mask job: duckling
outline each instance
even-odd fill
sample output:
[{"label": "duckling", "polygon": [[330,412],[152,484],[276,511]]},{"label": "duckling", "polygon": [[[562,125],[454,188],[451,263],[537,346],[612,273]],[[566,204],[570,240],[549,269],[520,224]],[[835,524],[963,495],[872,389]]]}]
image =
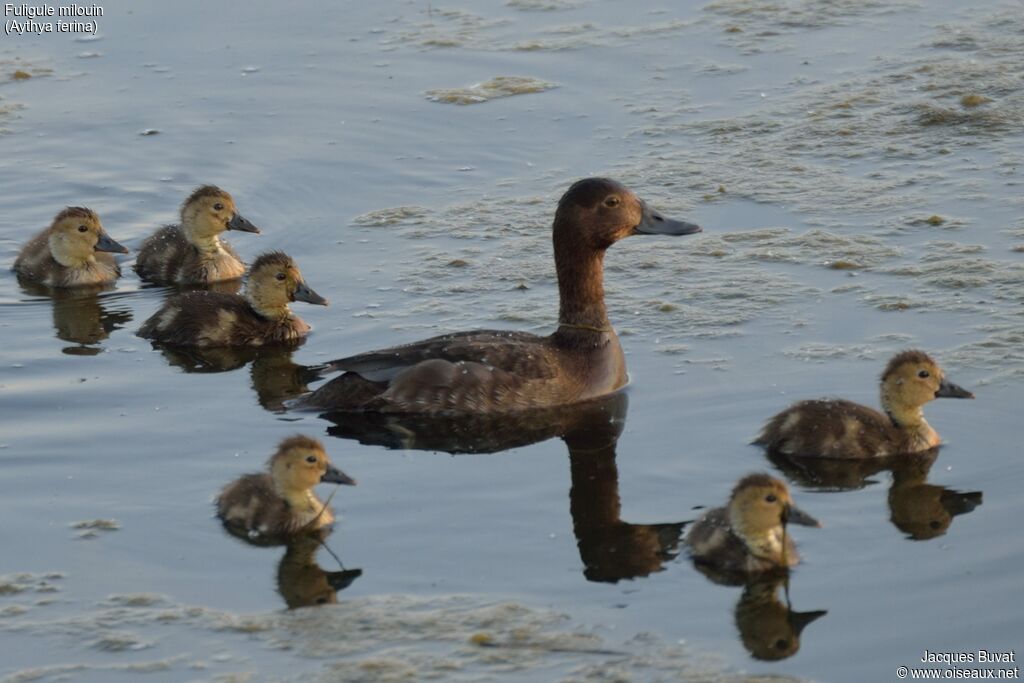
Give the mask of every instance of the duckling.
[{"label": "duckling", "polygon": [[296,435],[283,440],[269,460],[269,473],[255,473],[246,475],[224,487],[217,501],[217,514],[229,531],[245,533],[248,538],[286,539],[294,534],[323,528],[333,523],[335,518],[331,510],[313,493],[313,487],[320,483],[355,485],[356,481],[331,464],[322,444],[315,439],[302,435]]},{"label": "duckling", "polygon": [[753,444],[788,455],[847,459],[870,458],[926,451],[941,444],[939,436],[923,417],[922,407],[935,398],[974,398],[973,393],[945,379],[943,371],[936,362],[922,350],[908,350],[898,354],[891,359],[881,377],[881,403],[884,414],[865,406],[844,400],[812,400],[800,402],[771,418]]},{"label": "duckling", "polygon": [[607,249],[619,240],[636,235],[688,235],[702,231],[698,225],[661,216],[621,183],[605,178],[585,178],[570,186],[558,203],[551,231],[560,300],[557,330],[545,338],[524,332],[485,330],[449,334],[409,344],[335,360],[327,365],[330,370],[343,372],[301,402],[301,406],[332,411],[411,414],[472,413],[494,414],[567,405],[614,393],[627,383],[624,353],[606,312],[603,282],[603,260]]},{"label": "duckling", "polygon": [[694,562],[724,575],[748,575],[788,569],[798,564],[799,557],[792,539],[786,532],[786,524],[791,523],[815,527],[821,526],[817,520],[793,505],[788,489],[783,482],[764,473],[753,473],[741,479],[734,488],[727,506],[709,510],[694,523],[686,537]]},{"label": "duckling", "polygon": [[250,346],[295,342],[302,339],[311,327],[291,312],[289,303],[296,300],[318,305],[328,305],[327,301],[308,286],[291,257],[281,252],[269,252],[260,255],[254,263],[246,282],[244,295],[199,291],[189,292],[172,297],[137,331],[140,337],[172,345],[209,347]]},{"label": "duckling", "polygon": [[164,226],[142,244],[134,269],[142,279],[165,284],[203,284],[239,278],[245,273],[245,266],[231,246],[220,239],[219,234],[226,230],[259,233],[259,229],[237,212],[234,200],[226,191],[211,185],[199,186],[181,206],[181,224]]},{"label": "duckling", "polygon": [[88,285],[99,285],[115,281],[122,272],[111,253],[128,253],[127,249],[115,241],[105,232],[97,214],[86,207],[67,207],[56,215],[49,227],[32,238],[23,248],[15,261],[13,268],[18,276],[28,281],[56,288],[64,288]]}]

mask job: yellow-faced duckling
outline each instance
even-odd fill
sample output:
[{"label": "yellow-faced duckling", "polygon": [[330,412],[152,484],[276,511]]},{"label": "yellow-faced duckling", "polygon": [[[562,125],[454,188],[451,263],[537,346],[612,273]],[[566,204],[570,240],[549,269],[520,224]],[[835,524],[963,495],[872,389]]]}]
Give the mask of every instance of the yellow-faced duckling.
[{"label": "yellow-faced duckling", "polygon": [[971,392],[946,380],[940,366],[923,351],[909,350],[900,353],[891,359],[881,377],[881,403],[884,414],[866,406],[843,400],[811,400],[798,403],[773,417],[753,443],[792,456],[854,459],[879,457],[925,451],[942,443],[939,436],[923,417],[922,407],[935,398],[975,398]]},{"label": "yellow-faced duckling", "polygon": [[603,280],[603,260],[606,249],[619,240],[637,234],[685,235],[701,231],[699,226],[666,218],[653,210],[622,184],[606,178],[588,178],[574,183],[560,199],[555,215],[552,234],[560,297],[559,327],[552,335],[541,337],[522,332],[498,331],[474,331],[446,335],[411,344],[332,361],[328,368],[346,373],[318,389],[302,403],[306,406],[331,410],[406,413],[496,413],[569,404],[612,393],[626,384],[626,365],[620,343],[605,311]]},{"label": "yellow-faced duckling", "polygon": [[800,648],[802,632],[807,625],[828,613],[823,610],[800,612],[792,610],[787,594],[785,603],[778,598],[779,589],[786,581],[785,577],[771,576],[759,578],[746,584],[734,611],[735,620],[743,645],[754,658],[766,661],[777,661],[794,655]]},{"label": "yellow-faced duckling", "polygon": [[128,250],[107,235],[96,213],[85,207],[68,207],[57,214],[50,226],[35,236],[23,247],[13,266],[18,275],[28,281],[55,288],[63,288],[87,285],[98,285],[115,281],[120,275],[120,269],[111,253],[128,253]]},{"label": "yellow-faced duckling", "polygon": [[206,185],[198,188],[186,199],[181,208],[181,224],[163,227],[143,243],[134,267],[141,278],[154,282],[168,284],[203,284],[239,278],[245,273],[245,265],[231,247],[218,236],[227,229],[259,234],[259,229],[238,213],[231,195],[216,186]]},{"label": "yellow-faced duckling", "polygon": [[709,510],[696,521],[688,533],[686,540],[695,563],[723,573],[748,575],[787,569],[799,563],[799,556],[792,538],[786,533],[786,525],[792,523],[819,528],[820,522],[793,505],[788,489],[783,482],[766,474],[756,472],[741,479],[734,488],[727,506]]},{"label": "yellow-faced duckling", "polygon": [[270,252],[258,256],[246,281],[244,296],[205,291],[195,291],[173,296],[137,332],[140,337],[171,345],[212,347],[239,346],[256,346],[294,342],[304,337],[310,329],[309,325],[292,313],[288,305],[295,300],[326,306],[327,301],[308,286],[291,257],[281,252]]},{"label": "yellow-faced duckling", "polygon": [[248,474],[226,486],[217,500],[217,514],[230,531],[243,532],[250,538],[285,539],[298,533],[314,531],[332,524],[335,518],[330,508],[317,497],[312,489],[319,483],[354,485],[354,480],[331,464],[322,444],[315,439],[300,434],[283,440],[269,462],[269,472]]}]

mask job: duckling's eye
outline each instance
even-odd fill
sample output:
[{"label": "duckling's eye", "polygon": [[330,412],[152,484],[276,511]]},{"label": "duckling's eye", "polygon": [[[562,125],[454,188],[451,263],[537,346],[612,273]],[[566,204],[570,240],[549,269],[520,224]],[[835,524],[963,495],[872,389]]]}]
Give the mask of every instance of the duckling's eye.
[{"label": "duckling's eye", "polygon": [[328,600],[326,597],[319,597],[315,600],[317,604],[327,604]]},{"label": "duckling's eye", "polygon": [[88,231],[88,227],[84,225],[80,225],[77,229],[79,233],[84,233]]},{"label": "duckling's eye", "polygon": [[286,279],[286,275],[283,273],[277,273],[275,277],[279,281],[283,281]]},{"label": "duckling's eye", "polygon": [[780,639],[776,641],[775,645],[778,650],[783,650],[787,649],[789,644],[788,640],[784,639]]},{"label": "duckling's eye", "polygon": [[219,202],[214,204],[213,208],[218,211],[219,211],[223,210],[224,206],[224,204]]},{"label": "duckling's eye", "polygon": [[920,370],[917,375],[921,378],[927,378],[931,375],[930,374],[928,370]]},{"label": "duckling's eye", "polygon": [[311,455],[306,457],[306,462],[311,463],[316,463],[317,459],[315,455]]},{"label": "duckling's eye", "polygon": [[934,520],[929,523],[930,528],[934,530],[941,528],[942,524],[938,521],[934,521]]},{"label": "duckling's eye", "polygon": [[777,501],[777,498],[775,494],[768,494],[765,498],[766,502],[773,503]]},{"label": "duckling's eye", "polygon": [[616,196],[609,196],[604,202],[605,206],[611,208],[617,207],[620,203],[620,199]]}]

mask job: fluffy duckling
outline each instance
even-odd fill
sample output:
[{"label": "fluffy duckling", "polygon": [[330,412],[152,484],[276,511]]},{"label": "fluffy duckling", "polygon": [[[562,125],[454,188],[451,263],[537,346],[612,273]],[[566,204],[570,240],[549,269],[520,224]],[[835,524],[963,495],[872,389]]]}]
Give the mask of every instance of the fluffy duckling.
[{"label": "fluffy duckling", "polygon": [[205,291],[194,291],[172,297],[142,325],[138,333],[141,337],[172,345],[209,347],[254,346],[298,341],[310,331],[310,326],[291,312],[289,303],[297,300],[319,305],[327,305],[328,301],[307,286],[292,258],[281,252],[269,252],[258,256],[246,281],[244,296]]},{"label": "fluffy duckling", "polygon": [[283,440],[269,462],[269,472],[248,474],[231,483],[223,489],[216,503],[218,516],[231,531],[244,532],[248,538],[287,538],[295,534],[323,528],[333,523],[335,518],[331,510],[315,495],[313,488],[319,483],[355,485],[355,481],[331,464],[322,444],[313,438],[301,435],[296,435]]},{"label": "fluffy duckling", "polygon": [[792,539],[786,532],[786,524],[791,523],[815,527],[821,527],[817,520],[793,505],[788,489],[783,482],[764,473],[755,473],[742,478],[733,490],[727,506],[709,510],[697,520],[691,528],[686,539],[695,562],[721,572],[748,575],[787,569],[799,563],[799,557]]},{"label": "fluffy duckling", "polygon": [[800,402],[771,418],[754,443],[784,454],[802,457],[817,457],[850,459],[869,458],[925,451],[942,443],[939,436],[923,417],[922,407],[935,398],[975,398],[971,392],[946,380],[940,366],[923,351],[909,350],[900,353],[891,359],[881,377],[881,403],[884,414],[865,406],[844,400],[812,400]]},{"label": "fluffy duckling", "polygon": [[186,199],[181,208],[181,224],[163,227],[143,243],[136,261],[135,269],[141,278],[159,283],[174,284],[203,284],[239,278],[245,273],[245,266],[230,245],[220,239],[219,235],[226,230],[259,233],[259,229],[237,212],[233,198],[225,191],[215,186],[206,185],[198,188]]},{"label": "fluffy duckling", "polygon": [[759,578],[746,584],[734,612],[735,620],[743,645],[754,658],[765,661],[778,661],[794,655],[800,648],[800,636],[807,625],[828,613],[824,610],[797,612],[790,608],[788,594],[784,603],[778,596],[779,588],[786,582],[784,577]]},{"label": "fluffy duckling", "polygon": [[122,273],[111,253],[128,253],[127,249],[112,239],[104,230],[97,214],[88,208],[80,207],[67,207],[56,215],[51,225],[31,239],[23,248],[15,261],[13,268],[18,275],[28,281],[56,288],[63,288],[87,285],[98,285],[115,281]]}]

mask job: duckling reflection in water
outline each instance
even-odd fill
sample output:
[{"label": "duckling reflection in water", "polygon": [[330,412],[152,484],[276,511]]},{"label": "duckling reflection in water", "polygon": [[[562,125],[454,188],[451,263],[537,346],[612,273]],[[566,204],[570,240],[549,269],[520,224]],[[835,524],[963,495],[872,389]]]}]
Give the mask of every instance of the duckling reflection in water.
[{"label": "duckling reflection in water", "polygon": [[982,503],[983,494],[979,491],[962,492],[926,482],[929,472],[939,453],[938,447],[928,451],[896,457],[864,459],[855,461],[820,458],[802,458],[769,452],[769,458],[791,481],[804,487],[833,491],[855,490],[878,482],[870,478],[881,472],[890,471],[893,479],[887,496],[892,524],[915,540],[925,540],[945,534],[956,516],[971,512]]},{"label": "duckling reflection in water", "polygon": [[228,229],[259,234],[259,229],[239,214],[231,195],[216,186],[206,185],[198,188],[185,200],[181,208],[181,224],[163,227],[144,242],[136,260],[135,269],[142,279],[165,284],[202,284],[239,278],[245,273],[245,266],[230,245],[220,239],[220,234]]},{"label": "duckling reflection in water", "polygon": [[337,571],[326,571],[316,562],[315,555],[323,540],[323,530],[315,532],[299,534],[290,540],[285,553],[278,566],[277,577],[278,590],[289,609],[326,604],[336,604],[338,592],[350,586],[362,573],[362,569],[344,569]]},{"label": "duckling reflection in water", "polygon": [[784,454],[805,457],[845,458],[849,459],[881,457],[897,454],[925,451],[940,444],[939,436],[923,417],[922,407],[935,398],[975,398],[972,393],[946,380],[940,366],[923,351],[909,350],[898,354],[891,359],[881,377],[881,403],[884,414],[866,406],[843,400],[812,400],[800,402],[771,418],[754,443]]},{"label": "duckling reflection in water", "polygon": [[62,348],[62,353],[70,355],[96,355],[102,351],[98,344],[108,338],[111,332],[120,329],[133,319],[129,308],[116,308],[110,305],[114,298],[103,299],[98,295],[113,288],[113,284],[85,285],[72,288],[52,288],[20,278],[18,279],[22,289],[27,295],[45,297],[51,301],[53,322],[56,338],[80,345]]},{"label": "duckling reflection in water", "polygon": [[793,611],[788,603],[788,592],[786,602],[781,601],[778,596],[779,589],[787,582],[785,577],[763,577],[746,584],[734,611],[735,620],[743,645],[753,657],[760,660],[775,661],[790,657],[799,650],[801,633],[807,625],[826,614],[824,610],[801,612]]},{"label": "duckling reflection in water", "polygon": [[248,365],[253,389],[261,406],[270,412],[286,412],[285,402],[307,393],[309,384],[321,378],[318,366],[305,366],[292,361],[293,353],[305,340],[299,340],[293,343],[262,347],[198,347],[158,345],[162,355],[169,364],[180,368],[187,373],[215,373],[232,371]]},{"label": "duckling reflection in water", "polygon": [[709,510],[698,519],[691,528],[686,539],[695,563],[712,571],[722,573],[723,582],[734,583],[737,576],[741,582],[746,575],[790,569],[798,564],[799,556],[792,538],[786,533],[786,525],[791,523],[815,527],[821,526],[817,520],[793,505],[788,489],[783,482],[764,473],[754,473],[742,478],[734,488],[727,506]]},{"label": "duckling reflection in water", "polygon": [[122,273],[112,253],[128,253],[128,250],[107,235],[96,213],[85,207],[68,207],[57,214],[49,227],[32,238],[23,248],[16,259],[13,268],[21,279],[50,287],[61,288],[95,285],[114,282]]},{"label": "duckling reflection in water", "polygon": [[138,336],[171,345],[208,347],[256,346],[294,342],[309,333],[310,326],[291,312],[289,304],[297,300],[319,305],[327,305],[327,301],[308,286],[291,257],[281,252],[270,252],[260,255],[253,265],[246,283],[244,296],[202,291],[194,291],[172,297],[139,328]]},{"label": "duckling reflection in water", "polygon": [[297,533],[319,529],[331,525],[335,518],[330,508],[315,495],[313,488],[320,483],[355,485],[354,480],[332,465],[321,443],[307,436],[295,435],[282,441],[268,463],[269,472],[245,475],[223,489],[217,501],[217,513],[230,533],[237,535],[243,534],[250,539],[262,539],[273,545]]}]

